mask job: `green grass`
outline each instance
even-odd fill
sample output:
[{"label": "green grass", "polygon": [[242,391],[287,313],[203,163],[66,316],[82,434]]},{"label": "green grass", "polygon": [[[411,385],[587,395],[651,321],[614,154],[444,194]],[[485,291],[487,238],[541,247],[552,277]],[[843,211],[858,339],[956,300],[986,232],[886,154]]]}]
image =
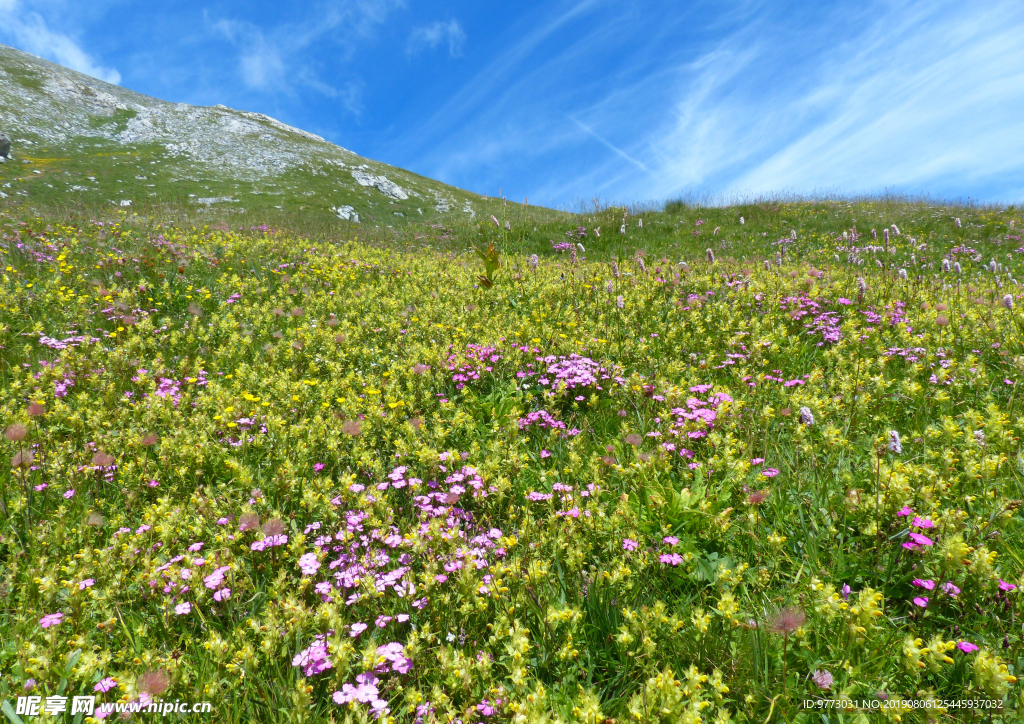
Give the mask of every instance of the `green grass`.
[{"label": "green grass", "polygon": [[[376,694],[402,723],[429,700],[437,721],[481,717],[479,705],[501,699],[499,721],[678,721],[701,705],[705,721],[802,722],[877,721],[880,713],[804,709],[804,699],[909,700],[999,700],[999,712],[949,708],[944,720],[1010,722],[1019,719],[1024,646],[1019,607],[1024,568],[1021,380],[1024,376],[1021,215],[1014,207],[968,207],[892,198],[755,203],[723,208],[675,203],[663,211],[603,207],[570,216],[495,202],[499,221],[345,225],[294,209],[211,217],[198,227],[192,209],[44,207],[31,197],[7,200],[0,309],[0,416],[27,432],[2,441],[11,458],[33,445],[35,466],[0,474],[1,698],[11,700],[33,679],[38,694],[85,693],[109,675],[122,684],[102,700],[136,698],[145,672],[167,672],[166,698],[215,702],[217,722],[366,722],[367,705],[337,706],[331,696],[372,666],[377,645],[401,643],[414,668],[382,672]],[[345,531],[348,511],[365,513],[364,532],[398,530],[389,568],[406,551],[414,596],[356,586],[365,600],[325,602],[311,587],[330,578],[329,551],[315,574],[301,575],[298,562],[322,532]],[[489,496],[459,493],[466,540],[495,528],[505,555],[450,571],[461,538],[423,532],[409,492],[449,491],[462,465],[476,469]],[[577,390],[548,390],[535,372],[573,354],[589,357],[620,379]],[[330,670],[303,675],[292,659],[330,631]],[[473,248],[491,244],[502,262],[487,290]],[[202,581],[216,565],[230,565],[223,602]],[[84,333],[96,340],[60,351],[40,342]],[[122,172],[106,155],[80,160],[86,171]],[[788,605],[807,617],[794,631],[781,624],[778,611]],[[711,429],[675,412],[717,408]],[[415,628],[373,625],[382,615],[409,615]],[[378,490],[400,464],[409,486]],[[97,449],[115,457],[109,476],[94,469]],[[283,546],[252,550],[279,529],[290,537]],[[828,671],[835,683],[828,692],[811,681],[814,671]],[[909,551],[910,532],[926,533],[934,544]],[[542,411],[565,428],[522,423]],[[476,360],[476,344],[500,350],[500,359]],[[186,547],[198,540],[209,563],[200,567]],[[245,514],[258,515],[263,531],[238,528]],[[187,595],[160,587],[168,580],[193,583]],[[903,722],[925,722],[928,710],[903,711]],[[913,528],[903,506],[936,525]],[[39,619],[57,611],[62,623],[43,630]],[[902,450],[889,449],[892,429],[901,434]],[[347,635],[353,623],[369,624],[357,639]],[[43,403],[44,415],[29,416],[28,403]]]}]

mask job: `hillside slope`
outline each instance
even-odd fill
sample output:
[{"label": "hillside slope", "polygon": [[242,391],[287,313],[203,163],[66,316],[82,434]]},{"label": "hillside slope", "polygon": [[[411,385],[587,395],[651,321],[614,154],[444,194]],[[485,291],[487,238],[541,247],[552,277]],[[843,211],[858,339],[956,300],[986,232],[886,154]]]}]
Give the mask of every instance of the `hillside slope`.
[{"label": "hillside slope", "polygon": [[16,202],[30,198],[33,205],[96,208],[123,206],[145,214],[158,207],[202,214],[217,209],[230,213],[292,211],[351,222],[403,223],[408,220],[474,219],[490,206],[483,197],[360,156],[315,135],[287,125],[265,115],[231,109],[224,106],[201,107],[165,102],[101,81],[0,44],[0,130],[11,138],[13,162],[0,169],[0,191]]}]

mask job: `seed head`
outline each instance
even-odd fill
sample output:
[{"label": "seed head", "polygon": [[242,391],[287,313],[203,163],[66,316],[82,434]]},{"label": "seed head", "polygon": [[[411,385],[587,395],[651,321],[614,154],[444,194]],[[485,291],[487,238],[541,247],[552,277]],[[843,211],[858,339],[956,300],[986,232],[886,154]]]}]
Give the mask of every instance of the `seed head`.
[{"label": "seed head", "polygon": [[96,467],[108,467],[114,464],[115,458],[111,455],[102,451],[97,451],[92,458],[92,465]]},{"label": "seed head", "polygon": [[24,425],[18,423],[14,423],[6,428],[4,435],[7,440],[14,442],[18,442],[24,439],[27,435],[27,431]]},{"label": "seed head", "polygon": [[265,522],[261,529],[264,534],[268,536],[279,535],[285,532],[286,527],[282,520],[278,518],[275,518]]},{"label": "seed head", "polygon": [[769,621],[769,630],[774,633],[787,637],[792,634],[806,622],[806,614],[801,608],[794,606],[789,606],[781,609],[775,613]]},{"label": "seed head", "polygon": [[158,670],[144,673],[138,681],[138,686],[139,690],[148,694],[154,698],[162,694],[169,688],[170,682],[170,678],[166,671],[162,670]]},{"label": "seed head", "polygon": [[242,515],[239,522],[239,530],[244,531],[253,530],[259,527],[260,523],[259,516],[254,513],[247,513]]}]

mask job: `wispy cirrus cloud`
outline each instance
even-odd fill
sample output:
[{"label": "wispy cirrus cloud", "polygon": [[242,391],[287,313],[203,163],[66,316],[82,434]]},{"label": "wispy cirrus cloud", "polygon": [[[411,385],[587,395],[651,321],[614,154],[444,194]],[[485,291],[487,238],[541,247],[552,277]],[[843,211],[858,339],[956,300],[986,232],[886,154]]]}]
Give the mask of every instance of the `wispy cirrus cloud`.
[{"label": "wispy cirrus cloud", "polygon": [[409,37],[406,48],[406,53],[411,56],[429,48],[433,49],[441,45],[447,45],[449,56],[454,58],[461,55],[466,36],[457,20],[453,19],[447,22],[436,21],[426,26],[414,28]]},{"label": "wispy cirrus cloud", "polygon": [[338,62],[349,59],[361,44],[372,37],[377,29],[393,11],[404,6],[404,0],[362,0],[358,2],[335,2],[311,9],[306,17],[265,30],[254,22],[227,18],[215,18],[204,12],[208,27],[214,35],[224,38],[237,48],[237,67],[239,76],[247,88],[255,91],[295,95],[298,89],[307,88],[330,98],[340,99],[349,111],[358,112],[361,107],[359,81],[351,79],[338,86],[324,80],[314,69],[313,57],[329,51]]},{"label": "wispy cirrus cloud", "polygon": [[68,34],[52,29],[42,15],[18,0],[0,0],[0,37],[22,49],[82,73],[113,84],[120,84],[122,75],[114,68],[105,67],[97,62],[77,41]]},{"label": "wispy cirrus cloud", "polygon": [[469,188],[504,189],[561,205],[593,193],[625,201],[662,199],[690,192],[725,199],[774,192],[868,194],[889,190],[1014,201],[1024,196],[1024,43],[1024,4],[995,0],[980,5],[941,0],[902,2],[880,0],[855,7],[747,0],[671,13],[659,0],[640,0],[635,10],[597,0],[559,4],[482,70],[432,116],[413,142],[421,144],[411,164],[420,171]]}]

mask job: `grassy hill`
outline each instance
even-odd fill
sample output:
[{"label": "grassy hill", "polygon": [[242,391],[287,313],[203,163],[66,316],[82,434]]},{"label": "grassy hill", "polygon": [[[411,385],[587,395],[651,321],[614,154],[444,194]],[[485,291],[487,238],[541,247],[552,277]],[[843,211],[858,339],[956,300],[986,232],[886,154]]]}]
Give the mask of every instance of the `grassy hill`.
[{"label": "grassy hill", "polygon": [[[501,203],[357,155],[314,135],[283,124],[267,116],[222,107],[198,107],[161,101],[92,78],[6,46],[0,46],[0,130],[12,139],[14,160],[0,168],[0,188],[5,202],[55,213],[88,213],[101,217],[120,207],[143,217],[173,218],[193,223],[215,220],[296,225],[320,233],[335,233],[356,221],[373,226],[401,228],[411,223],[437,224],[472,223],[500,213]],[[557,213],[536,209],[530,218],[552,219]]]}]

